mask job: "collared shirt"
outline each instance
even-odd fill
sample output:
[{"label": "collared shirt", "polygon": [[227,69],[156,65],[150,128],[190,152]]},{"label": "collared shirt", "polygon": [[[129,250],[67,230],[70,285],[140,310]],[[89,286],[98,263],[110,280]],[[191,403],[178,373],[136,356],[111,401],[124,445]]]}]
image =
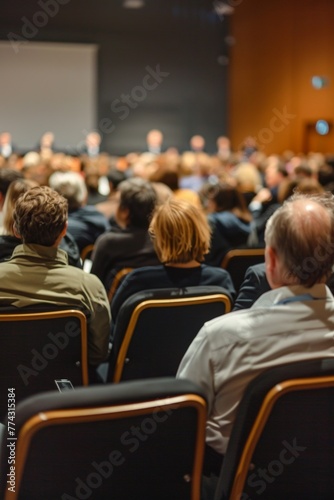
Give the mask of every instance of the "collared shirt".
[{"label": "collared shirt", "polygon": [[[246,387],[253,378],[263,371],[277,365],[311,359],[334,356],[334,298],[329,289],[324,284],[318,284],[309,289],[301,286],[282,287],[263,294],[250,309],[236,311],[217,318],[206,323],[193,341],[180,364],[177,377],[190,379],[204,388],[208,398],[207,443],[220,453],[225,453],[239,403]],[[311,295],[311,299],[301,300],[285,301],[306,294]]]},{"label": "collared shirt", "polygon": [[21,308],[33,305],[43,304],[71,306],[79,308],[85,312],[88,318],[88,360],[91,365],[96,365],[102,362],[107,358],[111,319],[110,308],[104,287],[98,278],[68,264],[66,252],[58,248],[29,244],[23,244],[16,247],[9,261],[0,263],[0,307],[9,305]]}]

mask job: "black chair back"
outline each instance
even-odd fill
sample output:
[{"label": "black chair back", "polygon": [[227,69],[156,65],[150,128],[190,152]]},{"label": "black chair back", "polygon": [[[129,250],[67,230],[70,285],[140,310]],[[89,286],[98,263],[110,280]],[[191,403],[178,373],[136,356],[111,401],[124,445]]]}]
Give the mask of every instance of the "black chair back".
[{"label": "black chair back", "polygon": [[2,421],[7,411],[7,396],[8,388],[14,388],[16,402],[36,393],[52,389],[57,390],[55,379],[69,378],[74,386],[88,385],[87,350],[87,339],[86,316],[79,310],[63,310],[59,309],[46,312],[28,312],[24,309],[20,309],[16,312],[4,313],[2,308],[0,315],[0,364],[1,368],[0,381],[0,417]]},{"label": "black chair back", "polygon": [[220,287],[211,286],[205,287],[196,287],[148,290],[134,294],[125,301],[118,314],[114,330],[114,338],[108,376],[108,381],[128,380],[161,376],[175,376],[181,360],[191,342],[205,322],[229,312],[231,308],[231,299],[226,290]]},{"label": "black chair back", "polygon": [[259,498],[266,500],[305,500],[318,499],[325,500],[333,498],[334,486],[334,359],[330,358],[288,364],[273,368],[261,374],[250,383],[240,404],[223,465],[214,500],[229,500]]},{"label": "black chair back", "polygon": [[5,500],[51,500],[81,498],[127,500],[133,499],[158,500],[180,499],[185,500],[200,500],[200,483],[205,439],[206,403],[202,390],[188,380],[158,379],[80,388],[70,393],[45,393],[29,398],[16,407],[16,480],[15,493],[8,491],[6,473],[10,472],[8,440],[2,444],[1,484]]},{"label": "black chair back", "polygon": [[233,249],[227,252],[222,261],[221,267],[229,272],[233,282],[236,292],[238,292],[241,285],[244,279],[245,274],[248,267],[258,264],[263,263],[265,258],[265,250],[262,246],[258,248],[239,248]]}]

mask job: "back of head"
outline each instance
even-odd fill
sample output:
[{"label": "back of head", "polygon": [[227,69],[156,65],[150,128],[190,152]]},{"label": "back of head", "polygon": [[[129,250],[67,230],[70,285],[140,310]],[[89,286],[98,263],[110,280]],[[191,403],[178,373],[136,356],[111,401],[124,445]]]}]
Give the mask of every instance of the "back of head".
[{"label": "back of head", "polygon": [[262,183],[261,176],[258,170],[255,165],[249,162],[241,162],[235,169],[233,175],[236,180],[238,186],[240,190],[244,192],[248,191],[252,191],[256,193],[261,186],[262,188]]},{"label": "back of head", "polygon": [[111,186],[113,190],[117,190],[119,184],[125,180],[126,180],[126,176],[125,173],[115,168],[108,170],[107,176],[108,182],[113,186]]},{"label": "back of head", "polygon": [[0,193],[4,198],[10,185],[14,180],[21,179],[23,178],[23,174],[20,171],[9,168],[1,168],[0,171]]},{"label": "back of head", "polygon": [[76,210],[86,203],[87,197],[87,188],[84,180],[82,176],[75,172],[56,172],[49,178],[49,183],[50,187],[62,195],[68,202],[68,207],[70,211]]},{"label": "back of head", "polygon": [[209,252],[210,238],[210,229],[205,215],[203,211],[192,204],[182,200],[171,198],[157,209],[150,225],[150,232],[154,239],[154,247],[161,262],[166,263],[187,263],[193,260],[200,262],[204,260],[204,255]]},{"label": "back of head", "polygon": [[272,216],[268,221],[265,232],[265,238],[266,246],[273,248],[281,262],[284,271],[283,284],[301,284],[308,286],[325,281],[332,272],[334,261],[334,196],[327,193],[322,195],[304,195],[296,194],[289,198]]},{"label": "back of head", "polygon": [[157,202],[157,194],[151,183],[140,178],[132,178],[120,183],[118,188],[120,193],[120,209],[128,211],[128,221],[127,225],[129,226],[146,229],[148,228],[152,214]]},{"label": "back of head", "polygon": [[201,197],[205,202],[205,199],[213,202],[216,212],[233,211],[233,209],[238,208],[243,211],[246,210],[246,204],[244,199],[242,195],[237,188],[237,187],[225,182],[221,182],[216,184],[206,184],[203,188],[201,192]]},{"label": "back of head", "polygon": [[30,189],[26,192],[20,195],[15,205],[13,215],[15,232],[21,237],[23,243],[30,244],[36,244],[50,247],[54,245],[59,236],[66,226],[68,211],[68,204],[65,198],[49,187],[45,186],[38,186]]},{"label": "back of head", "polygon": [[16,202],[20,195],[26,192],[30,189],[34,187],[38,186],[38,183],[32,180],[26,179],[18,179],[11,182],[6,195],[4,204],[3,209],[3,220],[4,234],[14,235],[13,226],[14,222],[13,217],[13,213]]}]

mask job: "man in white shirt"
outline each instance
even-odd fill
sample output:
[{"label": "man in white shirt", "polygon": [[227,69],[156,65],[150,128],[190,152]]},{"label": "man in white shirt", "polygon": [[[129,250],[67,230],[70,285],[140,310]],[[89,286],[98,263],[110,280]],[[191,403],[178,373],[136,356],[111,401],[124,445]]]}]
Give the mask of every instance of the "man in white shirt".
[{"label": "man in white shirt", "polygon": [[266,248],[265,257],[267,279],[272,290],[265,293],[248,309],[233,312],[217,318],[204,325],[190,346],[180,365],[177,377],[193,380],[205,389],[208,399],[208,412],[206,441],[210,452],[214,455],[217,465],[226,451],[239,403],[246,387],[253,378],[266,369],[286,363],[318,358],[334,356],[334,298],[325,283],[331,273],[334,262],[334,199],[333,195],[311,196],[307,197],[299,195],[291,198],[278,209],[268,221],[265,234]]}]

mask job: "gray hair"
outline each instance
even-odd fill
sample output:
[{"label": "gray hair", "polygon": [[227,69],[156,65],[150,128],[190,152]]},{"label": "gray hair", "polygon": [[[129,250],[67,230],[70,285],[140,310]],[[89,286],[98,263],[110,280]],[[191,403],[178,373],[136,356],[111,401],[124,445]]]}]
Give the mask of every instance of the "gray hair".
[{"label": "gray hair", "polygon": [[[290,282],[310,286],[321,281],[332,273],[334,261],[334,197],[330,192],[319,195],[305,195],[297,194],[290,197],[271,217],[266,224],[265,237],[266,246],[272,247],[280,258],[285,269],[286,276]],[[307,210],[307,202],[318,205],[318,210]]]},{"label": "gray hair", "polygon": [[56,191],[66,198],[68,202],[69,210],[73,210],[77,209],[82,206],[85,202],[87,198],[87,188],[84,181],[83,177],[79,174],[75,172],[61,172],[59,171],[52,174],[49,180],[49,186]]}]

